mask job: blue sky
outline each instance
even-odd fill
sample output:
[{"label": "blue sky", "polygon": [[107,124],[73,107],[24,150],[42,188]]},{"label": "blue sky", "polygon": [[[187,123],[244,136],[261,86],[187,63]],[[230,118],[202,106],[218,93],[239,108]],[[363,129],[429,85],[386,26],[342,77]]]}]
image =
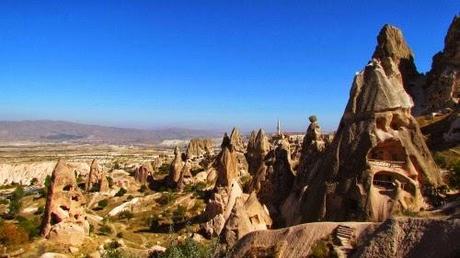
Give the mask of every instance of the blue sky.
[{"label": "blue sky", "polygon": [[0,120],[48,119],[137,128],[178,127],[227,129],[235,125],[245,130],[262,127],[272,131],[279,117],[287,130],[305,130],[309,114],[316,114],[324,128],[334,129],[343,113],[354,73],[366,64],[375,48],[378,31],[386,23],[400,27],[414,53],[419,71],[429,71],[432,56],[443,48],[444,36],[454,15],[460,12],[458,0],[417,1],[215,1],[34,1],[2,0],[0,6]]}]

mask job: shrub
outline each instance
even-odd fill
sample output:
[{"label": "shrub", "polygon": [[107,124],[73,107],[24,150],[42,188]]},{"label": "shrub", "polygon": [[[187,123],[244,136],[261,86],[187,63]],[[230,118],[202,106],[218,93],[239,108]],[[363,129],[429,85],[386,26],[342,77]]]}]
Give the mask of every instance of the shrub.
[{"label": "shrub", "polygon": [[104,245],[104,249],[115,249],[121,247],[121,244],[117,241],[114,240]]},{"label": "shrub", "polygon": [[174,210],[172,218],[175,223],[181,222],[185,220],[187,209],[185,206],[179,205],[176,210]]},{"label": "shrub", "polygon": [[147,191],[149,189],[145,186],[147,185],[141,185],[140,189],[138,191],[141,193],[143,193]]},{"label": "shrub", "polygon": [[38,179],[34,177],[30,182],[30,186],[36,185],[38,183]]},{"label": "shrub", "polygon": [[129,220],[134,217],[134,214],[131,212],[127,210],[124,210],[122,211],[118,214],[118,217],[121,219],[127,219]]},{"label": "shrub", "polygon": [[127,190],[123,188],[119,188],[121,189],[115,194],[116,197],[120,197],[124,195],[127,191]]},{"label": "shrub", "polygon": [[112,188],[112,187],[114,184],[113,178],[109,176],[106,177],[110,188]]},{"label": "shrub", "polygon": [[446,168],[447,164],[447,160],[446,159],[442,154],[438,153],[436,153],[433,158],[435,162],[438,166],[442,168]]},{"label": "shrub", "polygon": [[252,180],[252,176],[250,175],[245,175],[240,178],[242,189],[247,189]]},{"label": "shrub", "polygon": [[191,174],[194,176],[199,173],[205,171],[205,169],[201,167],[196,168],[192,169],[191,170]]},{"label": "shrub", "polygon": [[158,257],[165,258],[174,258],[178,257],[189,258],[204,258],[213,257],[217,246],[213,244],[209,245],[201,244],[190,238],[188,238],[182,243],[175,243],[170,246],[164,253],[159,255]]},{"label": "shrub", "polygon": [[39,235],[40,231],[40,222],[38,218],[34,220],[30,220],[26,218],[21,216],[17,216],[18,226],[21,228],[28,234],[29,238],[32,238]]},{"label": "shrub", "polygon": [[33,214],[37,215],[42,215],[44,213],[45,209],[45,207],[44,206],[39,206],[41,207],[38,207],[37,211]]},{"label": "shrub", "polygon": [[158,174],[164,175],[162,174],[168,174],[170,170],[170,164],[165,163],[161,165],[158,169]]},{"label": "shrub", "polygon": [[2,222],[1,224],[0,222],[0,243],[7,246],[14,245],[19,245],[24,243],[28,241],[29,238],[27,232],[23,229],[16,225],[11,223],[6,223]]},{"label": "shrub", "polygon": [[108,249],[110,250],[105,250],[102,255],[103,258],[122,258],[124,257],[120,250],[114,249]]},{"label": "shrub", "polygon": [[99,229],[99,233],[102,235],[109,235],[113,232],[112,231],[111,227],[106,224],[102,225]]},{"label": "shrub", "polygon": [[48,174],[45,178],[44,185],[47,190],[51,184],[51,176],[49,175]]},{"label": "shrub", "polygon": [[134,197],[132,195],[128,195],[126,199],[128,201],[132,200]]},{"label": "shrub", "polygon": [[453,165],[449,175],[449,186],[455,189],[459,189],[460,187],[460,161],[455,162]]},{"label": "shrub", "polygon": [[329,258],[338,257],[334,250],[332,246],[331,239],[329,238],[327,239],[323,239],[316,241],[312,248],[311,249],[308,257],[315,258]]},{"label": "shrub", "polygon": [[195,193],[193,194],[198,197],[203,198],[205,193],[204,194],[204,190],[207,186],[206,183],[202,182],[197,182],[199,183],[186,185],[184,190],[187,192]]},{"label": "shrub", "polygon": [[101,209],[105,208],[108,204],[108,200],[106,199],[102,199],[104,200],[100,200],[98,203],[98,207],[102,208]]},{"label": "shrub", "polygon": [[174,194],[171,192],[164,192],[161,196],[156,202],[163,206],[170,204],[174,199]]},{"label": "shrub", "polygon": [[401,211],[402,215],[409,217],[417,217],[419,216],[418,212],[409,210],[407,209],[405,209]]},{"label": "shrub", "polygon": [[114,240],[104,245],[104,251],[102,255],[102,257],[107,258],[122,258],[124,257],[120,250],[117,250],[117,248],[121,247],[121,244],[117,241]]}]

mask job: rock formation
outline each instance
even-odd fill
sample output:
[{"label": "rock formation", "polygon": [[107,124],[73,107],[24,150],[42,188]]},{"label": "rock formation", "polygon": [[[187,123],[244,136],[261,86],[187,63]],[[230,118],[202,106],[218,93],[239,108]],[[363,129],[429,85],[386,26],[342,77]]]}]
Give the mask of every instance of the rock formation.
[{"label": "rock formation", "polygon": [[269,199],[267,203],[262,201],[265,204],[270,203],[271,206],[278,208],[283,202],[287,197],[292,188],[294,181],[295,177],[293,169],[291,164],[290,151],[290,146],[288,140],[285,138],[278,141],[276,149],[274,150],[274,154],[273,173],[270,177],[271,184],[273,188],[273,192],[270,194]]},{"label": "rock formation", "polygon": [[317,120],[316,116],[313,115],[309,117],[310,124],[308,127],[303,140],[298,169],[299,172],[297,176],[297,185],[304,185],[313,175],[305,174],[303,173],[312,171],[312,169],[317,163],[317,162],[322,156],[326,148],[326,143],[322,136],[321,129]]},{"label": "rock formation", "polygon": [[174,152],[175,157],[174,158],[170,166],[170,170],[167,179],[167,184],[171,187],[176,187],[177,184],[180,179],[181,174],[184,163],[183,159],[182,154],[177,146],[176,145]]},{"label": "rock formation", "polygon": [[[271,220],[267,219],[269,216],[265,208],[261,209],[252,207],[263,207],[258,201],[256,195],[249,199],[249,195],[244,194],[238,181],[238,176],[236,152],[233,147],[230,138],[225,133],[222,143],[220,152],[215,161],[214,166],[217,172],[217,180],[211,197],[207,204],[203,217],[207,222],[202,225],[203,230],[207,236],[219,236],[223,231],[225,226],[228,225],[226,231],[228,234],[228,239],[231,243],[248,232],[261,228],[266,228],[271,225]],[[250,210],[243,210],[246,208]]]},{"label": "rock formation", "polygon": [[230,135],[230,143],[233,147],[236,153],[238,172],[238,173],[241,177],[244,176],[249,176],[248,167],[248,163],[245,156],[246,148],[242,138],[239,130],[235,127],[232,131]]},{"label": "rock formation", "polygon": [[146,184],[149,182],[149,178],[152,178],[151,173],[145,165],[142,165],[138,167],[135,172],[134,177],[136,181],[137,182],[141,184]]},{"label": "rock formation", "polygon": [[70,167],[66,165],[64,161],[59,160],[52,174],[51,183],[48,189],[48,194],[41,230],[41,234],[46,238],[59,243],[75,245],[80,245],[89,233],[89,225],[86,219],[85,208],[86,199],[80,191],[77,185],[74,173]]},{"label": "rock formation", "polygon": [[230,135],[230,141],[236,151],[240,152],[244,152],[245,151],[244,147],[245,147],[240,133],[238,129],[238,128],[234,127]]},{"label": "rock formation", "polygon": [[107,192],[109,189],[109,184],[105,174],[102,170],[100,170],[99,166],[96,160],[94,158],[93,160],[90,167],[90,171],[88,175],[87,181],[85,185],[85,189],[87,192],[92,191]]},{"label": "rock formation", "polygon": [[[439,172],[425,143],[417,123],[410,113],[413,103],[403,86],[404,78],[400,71],[400,66],[390,58],[380,59],[379,51],[385,46],[377,46],[373,60],[354,79],[349,100],[333,142],[321,163],[310,171],[302,171],[301,173],[314,175],[306,184],[305,191],[302,195],[302,207],[299,213],[303,216],[302,221],[332,220],[367,220],[382,221],[395,212],[403,210],[417,211],[424,207],[422,193],[425,187],[436,187],[442,184]],[[393,27],[385,26],[380,33],[387,34],[389,29],[397,30]],[[400,38],[396,43],[404,41]],[[393,56],[391,52],[386,56]]]},{"label": "rock formation", "polygon": [[417,81],[421,79],[421,75],[417,71],[414,61],[414,58],[411,50],[405,40],[401,31],[396,27],[389,25],[385,25],[381,30],[377,38],[378,43],[373,55],[372,58],[379,60],[383,68],[387,74],[391,74],[394,71],[398,71],[401,77],[403,86],[408,93],[417,101],[422,101],[418,97],[418,85],[416,85]]},{"label": "rock formation", "polygon": [[178,189],[183,190],[186,184],[190,183],[191,180],[193,176],[191,172],[191,165],[189,160],[187,159],[184,163],[184,164],[181,171],[180,177],[177,183],[177,185]]},{"label": "rock formation", "polygon": [[425,100],[422,107],[424,113],[434,112],[444,108],[458,106],[460,98],[460,16],[455,16],[451,24],[444,41],[444,50],[436,54],[433,58],[432,68],[427,75],[426,82],[424,86],[424,92]]},{"label": "rock formation", "polygon": [[213,143],[211,139],[198,138],[194,138],[192,139],[191,139],[187,148],[186,154],[187,158],[193,159],[194,158],[199,157],[203,157],[201,156],[212,154],[213,150]]},{"label": "rock formation", "polygon": [[268,152],[259,166],[258,170],[251,181],[247,190],[250,193],[256,193],[260,202],[267,206],[276,227],[280,226],[285,224],[279,217],[280,211],[279,212],[280,207],[289,194],[291,192],[295,177],[291,162],[290,153],[290,144],[286,137],[281,137],[275,142],[276,148]]},{"label": "rock formation", "polygon": [[254,131],[252,131],[249,139],[247,148],[246,157],[248,164],[248,170],[251,175],[255,175],[261,166],[266,156],[270,150],[270,144],[267,137],[261,128],[256,135]]},{"label": "rock formation", "polygon": [[[356,258],[377,257],[409,257],[413,258],[420,257],[458,257],[460,250],[457,243],[460,232],[460,222],[456,220],[446,220],[415,218],[398,218],[389,220],[382,223],[356,222],[323,222],[309,223],[276,230],[266,230],[253,232],[246,235],[233,246],[226,256],[234,258],[245,257],[313,257],[315,246],[321,242],[326,247],[320,248],[324,257],[352,257]],[[335,252],[335,255],[327,256],[325,249]]]},{"label": "rock formation", "polygon": [[356,237],[359,238],[368,231],[372,231],[377,227],[376,223],[362,222],[317,222],[298,225],[287,228],[272,230],[265,230],[252,232],[246,235],[237,242],[226,255],[226,257],[238,258],[249,257],[347,257],[345,256],[329,256],[324,253],[323,256],[312,256],[312,251],[318,241],[323,241],[334,235],[334,231],[340,226],[344,226],[352,228]]},{"label": "rock formation", "polygon": [[444,140],[445,141],[449,143],[456,143],[460,142],[460,114],[457,114],[450,124],[449,129],[443,136]]},{"label": "rock formation", "polygon": [[416,218],[399,218],[386,221],[371,235],[365,238],[358,246],[353,256],[357,258],[392,257],[406,257],[410,258],[425,257],[457,257],[460,253],[460,248],[458,244],[458,238],[460,235],[460,220],[454,220],[428,219]]},{"label": "rock formation", "polygon": [[230,186],[233,180],[237,179],[239,175],[238,171],[236,154],[230,139],[226,133],[225,134],[222,143],[221,147],[221,151],[216,158],[215,166],[217,171],[217,177],[216,186],[221,186],[226,187]]},{"label": "rock formation", "polygon": [[248,195],[244,194],[237,198],[234,206],[223,231],[224,242],[229,246],[233,246],[234,243],[250,232],[258,230],[266,230],[273,224],[266,207],[259,202],[255,193]]}]

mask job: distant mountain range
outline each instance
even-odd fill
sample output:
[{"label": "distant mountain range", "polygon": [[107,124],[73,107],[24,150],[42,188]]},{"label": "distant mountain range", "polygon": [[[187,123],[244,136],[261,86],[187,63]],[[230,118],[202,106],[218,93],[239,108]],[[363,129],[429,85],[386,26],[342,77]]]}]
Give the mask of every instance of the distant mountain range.
[{"label": "distant mountain range", "polygon": [[200,130],[175,128],[147,130],[110,127],[106,126],[92,125],[61,121],[38,120],[36,121],[0,121],[0,142],[33,142],[56,143],[66,142],[69,143],[98,143],[121,144],[157,144],[164,140],[184,140],[196,137],[217,137],[223,134],[217,131]]}]

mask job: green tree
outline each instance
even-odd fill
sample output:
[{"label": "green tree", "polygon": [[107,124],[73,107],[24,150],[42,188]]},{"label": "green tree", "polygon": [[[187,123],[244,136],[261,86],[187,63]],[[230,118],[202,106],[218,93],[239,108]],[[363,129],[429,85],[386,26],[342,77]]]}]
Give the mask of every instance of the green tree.
[{"label": "green tree", "polygon": [[20,185],[18,185],[15,190],[12,194],[10,198],[9,209],[9,213],[8,213],[11,217],[15,217],[19,212],[21,208],[22,204],[21,200],[24,196],[25,195],[23,187]]}]

